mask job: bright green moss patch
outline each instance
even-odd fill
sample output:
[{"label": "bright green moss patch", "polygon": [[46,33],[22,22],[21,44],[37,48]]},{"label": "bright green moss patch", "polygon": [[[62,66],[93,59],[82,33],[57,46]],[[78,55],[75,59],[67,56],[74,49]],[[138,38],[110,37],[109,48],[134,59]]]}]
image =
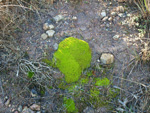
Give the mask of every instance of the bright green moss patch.
[{"label": "bright green moss patch", "polygon": [[69,98],[64,97],[64,105],[66,109],[67,113],[76,113],[77,111],[74,100],[71,98],[67,99]]},{"label": "bright green moss patch", "polygon": [[58,49],[54,54],[53,61],[54,62],[56,63],[56,67],[58,67],[61,72],[65,75],[65,79],[67,83],[77,82],[81,74],[84,69],[90,66],[91,58],[91,50],[87,42],[84,41],[76,38],[70,37],[68,38],[67,38],[61,42],[60,43]]},{"label": "bright green moss patch", "polygon": [[110,84],[110,82],[108,78],[102,78],[104,79],[96,78],[96,82],[95,85],[98,86],[106,86]]},{"label": "bright green moss patch", "polygon": [[92,88],[94,89],[90,89],[90,93],[92,97],[98,97],[100,93],[101,92],[97,89],[99,88]]},{"label": "bright green moss patch", "polygon": [[29,71],[27,76],[30,78],[32,78],[34,76],[34,72],[30,71]]},{"label": "bright green moss patch", "polygon": [[89,80],[89,78],[87,77],[83,78],[81,78],[80,81],[81,85],[88,84]]}]

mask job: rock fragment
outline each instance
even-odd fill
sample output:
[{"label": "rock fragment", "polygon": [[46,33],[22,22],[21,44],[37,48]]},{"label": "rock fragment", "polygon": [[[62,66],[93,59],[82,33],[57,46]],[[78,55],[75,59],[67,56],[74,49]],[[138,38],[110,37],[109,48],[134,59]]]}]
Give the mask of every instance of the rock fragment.
[{"label": "rock fragment", "polygon": [[23,110],[22,109],[22,113],[34,113],[34,111],[33,111],[29,108],[25,106]]},{"label": "rock fragment", "polygon": [[56,50],[58,49],[58,44],[56,42],[53,46],[55,51]]},{"label": "rock fragment", "polygon": [[39,111],[40,109],[40,105],[34,104],[30,106],[30,109],[34,111]]},{"label": "rock fragment", "polygon": [[61,15],[58,15],[53,18],[56,22],[58,22],[64,19],[65,18]]},{"label": "rock fragment", "polygon": [[41,36],[41,38],[45,40],[46,39],[48,38],[48,35],[45,33],[44,32]]},{"label": "rock fragment", "polygon": [[50,30],[46,31],[46,32],[48,36],[49,37],[53,37],[55,33],[55,31],[53,30]]},{"label": "rock fragment", "polygon": [[44,23],[43,26],[43,27],[44,30],[48,30],[49,28],[49,24],[48,23]]},{"label": "rock fragment", "polygon": [[102,10],[101,14],[102,18],[106,16],[106,11],[104,10]]},{"label": "rock fragment", "polygon": [[114,61],[114,56],[112,54],[108,53],[102,53],[101,57],[100,58],[101,63],[105,65],[108,65],[113,63]]},{"label": "rock fragment", "polygon": [[118,40],[119,39],[119,35],[117,35],[113,36],[114,41],[115,40]]}]

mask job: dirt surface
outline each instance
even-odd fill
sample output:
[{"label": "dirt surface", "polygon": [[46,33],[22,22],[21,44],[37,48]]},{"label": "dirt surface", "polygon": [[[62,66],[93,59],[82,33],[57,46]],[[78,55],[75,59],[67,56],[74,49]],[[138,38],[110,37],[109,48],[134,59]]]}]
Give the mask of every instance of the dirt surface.
[{"label": "dirt surface", "polygon": [[[138,63],[136,65],[137,60],[136,59],[136,54],[138,54],[140,50],[141,41],[137,31],[133,25],[132,27],[132,17],[136,14],[136,10],[128,8],[125,13],[123,13],[126,17],[112,16],[111,14],[114,10],[117,14],[121,13],[115,10],[119,6],[125,6],[125,4],[120,4],[114,1],[107,1],[87,0],[83,1],[77,5],[71,5],[71,3],[61,2],[54,3],[53,6],[47,6],[47,8],[44,8],[39,11],[39,16],[37,13],[34,18],[27,22],[22,25],[22,33],[16,33],[17,38],[21,47],[23,51],[27,52],[31,60],[35,61],[42,58],[46,56],[47,58],[51,59],[55,50],[53,46],[55,43],[59,44],[62,40],[70,36],[73,37],[84,40],[89,43],[92,50],[92,57],[91,66],[94,66],[99,63],[97,61],[103,52],[108,52],[113,54],[115,58],[115,62],[114,67],[111,72],[114,77],[114,85],[121,87],[123,86],[118,85],[122,83],[121,78],[125,78],[130,81],[130,80],[138,82],[142,84],[146,84],[148,75],[149,75],[147,67],[141,67],[144,68],[144,73],[141,69],[140,64],[139,65],[140,68],[136,68]],[[41,34],[45,32],[43,29],[43,24],[47,22],[55,26],[55,32],[54,37],[48,38],[45,40],[41,38]],[[130,90],[139,89],[138,85],[134,82],[127,84],[126,80],[122,85],[126,84],[126,88]],[[57,23],[52,18],[58,15],[62,15],[65,19]],[[101,13],[104,9],[108,18],[112,17],[112,20],[103,20]],[[49,101],[49,103],[54,110],[58,107],[50,102],[53,101]],[[54,90],[48,94],[61,93],[59,91]],[[120,37],[117,39],[112,38],[116,35]],[[73,17],[77,17],[77,20],[74,20]],[[125,22],[129,24],[121,24]],[[130,88],[131,84],[134,86]],[[127,97],[130,93],[128,91]],[[143,73],[145,74],[143,78]],[[134,87],[136,85],[138,87]],[[129,65],[132,64],[134,65]],[[43,101],[44,103],[44,98]],[[48,102],[48,98],[47,101]]]}]

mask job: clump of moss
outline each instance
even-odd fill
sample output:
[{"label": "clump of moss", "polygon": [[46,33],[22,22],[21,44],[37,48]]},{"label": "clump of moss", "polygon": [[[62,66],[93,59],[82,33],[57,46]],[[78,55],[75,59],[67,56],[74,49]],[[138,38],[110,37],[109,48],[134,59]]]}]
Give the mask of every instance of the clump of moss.
[{"label": "clump of moss", "polygon": [[98,86],[107,86],[111,83],[110,82],[108,78],[99,79],[101,78],[96,78],[96,82],[95,85]]},{"label": "clump of moss", "polygon": [[86,42],[82,40],[77,39],[77,38],[70,37],[68,38],[67,38],[61,42],[60,43],[57,51],[54,53],[53,62],[56,62],[56,67],[58,67],[61,72],[65,75],[65,79],[67,83],[77,82],[81,74],[84,69],[90,66],[91,58],[91,50],[87,42]]},{"label": "clump of moss", "polygon": [[67,113],[77,113],[78,111],[75,105],[75,103],[73,99],[71,98],[68,99],[67,97],[64,97],[64,105],[66,109]]},{"label": "clump of moss", "polygon": [[81,78],[80,81],[81,85],[88,84],[89,80],[89,78],[87,77],[83,78]]}]

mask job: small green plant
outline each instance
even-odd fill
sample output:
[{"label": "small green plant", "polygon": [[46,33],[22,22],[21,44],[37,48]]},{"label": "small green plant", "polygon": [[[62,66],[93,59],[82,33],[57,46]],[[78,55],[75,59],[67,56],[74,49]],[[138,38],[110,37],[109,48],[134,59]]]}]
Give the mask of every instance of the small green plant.
[{"label": "small green plant", "polygon": [[96,78],[96,82],[95,85],[98,86],[107,86],[111,83],[110,82],[108,78],[99,79],[101,78]]},{"label": "small green plant", "polygon": [[73,99],[71,98],[64,97],[63,101],[64,99],[64,105],[66,109],[67,113],[77,113],[78,111],[75,105],[75,103]]},{"label": "small green plant", "polygon": [[86,42],[82,40],[77,39],[77,38],[70,37],[68,38],[67,38],[61,42],[60,42],[58,50],[54,53],[53,62],[54,63],[56,64],[56,68],[57,66],[61,72],[65,75],[65,79],[67,83],[77,82],[81,74],[84,69],[90,66],[91,58],[91,50],[87,42]]},{"label": "small green plant", "polygon": [[30,71],[29,71],[27,76],[29,77],[27,78],[32,78],[34,76],[34,72]]}]

